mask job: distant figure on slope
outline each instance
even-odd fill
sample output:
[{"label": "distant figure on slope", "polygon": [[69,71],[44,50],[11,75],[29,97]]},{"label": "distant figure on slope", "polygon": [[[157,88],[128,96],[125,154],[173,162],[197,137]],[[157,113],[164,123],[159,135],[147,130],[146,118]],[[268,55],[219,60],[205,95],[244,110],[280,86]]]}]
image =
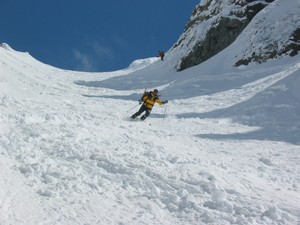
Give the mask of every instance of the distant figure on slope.
[{"label": "distant figure on slope", "polygon": [[159,51],[159,56],[163,62],[164,58],[165,55],[163,51]]},{"label": "distant figure on slope", "polygon": [[163,101],[160,100],[157,94],[158,94],[158,90],[157,89],[153,89],[155,90],[148,92],[144,92],[143,96],[142,97],[139,101],[140,105],[141,103],[142,105],[139,110],[139,111],[132,115],[131,118],[134,119],[145,111],[145,114],[139,119],[144,120],[149,116],[152,109],[155,103],[157,103],[160,105],[162,105],[168,103],[168,101],[167,100]]}]

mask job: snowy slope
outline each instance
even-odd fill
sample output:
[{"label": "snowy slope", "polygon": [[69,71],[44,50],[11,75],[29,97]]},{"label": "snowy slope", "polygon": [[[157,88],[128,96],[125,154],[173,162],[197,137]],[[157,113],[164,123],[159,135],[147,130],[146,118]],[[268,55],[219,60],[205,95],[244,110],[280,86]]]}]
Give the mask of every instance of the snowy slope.
[{"label": "snowy slope", "polygon": [[[236,68],[232,67],[233,57],[244,52],[243,43],[244,39],[242,35],[236,42],[215,57],[200,65],[181,72],[175,72],[174,64],[166,58],[164,62],[153,58],[135,61],[128,69],[106,73],[88,73],[63,70],[46,65],[32,58],[29,54],[15,51],[5,44],[0,50],[0,225],[76,225],[116,224],[120,225],[161,224],[212,224],[216,225],[237,224],[282,224],[295,225],[300,223],[300,93],[300,56],[282,58],[262,64]],[[164,106],[155,106],[147,121],[129,121],[128,117],[138,109],[138,99],[145,88],[159,88],[162,99],[168,99],[169,103]]]},{"label": "snowy slope", "polygon": [[[128,111],[137,104],[136,99],[144,89],[118,90],[77,85],[78,80],[93,81],[120,75],[122,71],[107,74],[95,73],[79,73],[57,69],[38,62],[25,53],[14,52],[0,48],[1,60],[0,87],[1,127],[0,144],[1,158],[0,193],[1,203],[0,220],[2,224],[162,224],[297,224],[300,218],[299,205],[299,146],[289,143],[288,136],[281,132],[280,140],[273,140],[273,135],[262,129],[264,125],[260,119],[269,117],[269,98],[273,100],[272,104],[289,113],[294,111],[289,107],[299,107],[298,102],[282,105],[281,100],[298,97],[292,95],[294,82],[299,80],[299,57],[275,62],[277,66],[266,64],[262,66],[230,73],[211,76],[192,76],[197,71],[201,71],[200,67],[178,74],[172,71],[162,75],[168,77],[170,84],[164,87],[163,98],[173,96],[167,108],[156,106],[146,122],[131,122],[125,119],[137,109]],[[284,115],[279,119],[294,124],[294,131],[299,133],[299,117]],[[193,85],[203,82],[207,90],[194,97]],[[179,76],[189,77],[186,81],[169,88]],[[280,131],[281,127],[273,120],[273,128]],[[155,62],[152,67],[159,67],[161,62]],[[246,113],[247,108],[254,111],[251,115]],[[299,143],[299,135],[292,140]],[[186,92],[181,99],[181,89]],[[130,77],[125,70],[123,77]],[[259,109],[261,105],[268,109]],[[258,104],[258,109],[252,110]]]}]

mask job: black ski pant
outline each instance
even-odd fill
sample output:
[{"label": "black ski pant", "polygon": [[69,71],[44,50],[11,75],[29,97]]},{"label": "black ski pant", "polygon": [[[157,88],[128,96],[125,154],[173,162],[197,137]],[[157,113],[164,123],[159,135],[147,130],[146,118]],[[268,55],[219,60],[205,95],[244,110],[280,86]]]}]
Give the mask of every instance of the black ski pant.
[{"label": "black ski pant", "polygon": [[132,115],[131,118],[133,118],[133,119],[140,115],[141,114],[145,111],[145,113],[141,118],[141,120],[144,120],[145,119],[150,115],[151,109],[147,108],[146,106],[142,105],[139,110],[139,111]]}]

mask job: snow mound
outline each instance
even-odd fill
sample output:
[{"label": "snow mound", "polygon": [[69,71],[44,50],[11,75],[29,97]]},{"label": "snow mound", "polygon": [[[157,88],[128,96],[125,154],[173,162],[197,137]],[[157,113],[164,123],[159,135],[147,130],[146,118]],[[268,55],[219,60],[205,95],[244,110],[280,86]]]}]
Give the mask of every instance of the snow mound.
[{"label": "snow mound", "polygon": [[130,69],[134,69],[143,68],[159,60],[158,59],[157,57],[150,57],[152,58],[140,59],[134,60],[129,66]]},{"label": "snow mound", "polygon": [[5,49],[11,51],[16,51],[10,47],[7,43],[1,43],[0,46]]}]

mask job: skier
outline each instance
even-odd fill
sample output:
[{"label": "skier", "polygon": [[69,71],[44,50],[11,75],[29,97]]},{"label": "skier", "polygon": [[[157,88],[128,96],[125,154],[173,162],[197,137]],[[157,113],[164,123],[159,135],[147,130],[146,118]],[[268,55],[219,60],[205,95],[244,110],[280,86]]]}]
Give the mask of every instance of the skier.
[{"label": "skier", "polygon": [[144,120],[149,116],[152,109],[155,103],[157,103],[160,105],[162,105],[168,103],[168,100],[162,101],[158,98],[158,91],[159,90],[155,89],[152,91],[148,92],[144,92],[143,96],[142,97],[139,101],[140,105],[141,103],[142,105],[139,110],[139,111],[132,115],[131,118],[134,119],[145,111],[145,114],[139,119]]},{"label": "skier", "polygon": [[163,51],[159,51],[159,56],[161,59],[162,62],[164,59],[164,57],[165,55]]}]

